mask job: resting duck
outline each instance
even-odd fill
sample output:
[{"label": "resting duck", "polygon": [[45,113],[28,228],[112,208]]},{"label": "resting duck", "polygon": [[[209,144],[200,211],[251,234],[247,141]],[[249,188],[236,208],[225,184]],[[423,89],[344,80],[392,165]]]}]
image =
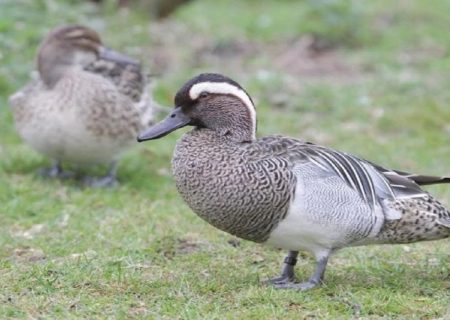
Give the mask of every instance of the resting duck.
[{"label": "resting duck", "polygon": [[[175,96],[175,108],[166,119],[140,134],[137,141],[158,139],[179,128],[189,125],[195,127],[177,142],[172,161],[173,174],[180,194],[192,210],[209,223],[218,228],[241,238],[288,250],[281,276],[268,281],[278,288],[310,289],[322,283],[327,262],[331,254],[344,247],[374,244],[394,244],[447,238],[450,234],[450,213],[436,199],[421,189],[421,185],[450,182],[450,178],[416,175],[394,170],[389,170],[352,155],[314,144],[279,135],[256,138],[256,112],[252,99],[238,83],[220,74],[200,74],[187,82]],[[294,268],[299,250],[306,250],[313,253],[317,261],[316,270],[307,282],[295,283]]]},{"label": "resting duck", "polygon": [[53,167],[43,171],[46,176],[57,177],[67,176],[60,163],[64,161],[80,166],[107,163],[111,165],[108,175],[100,178],[86,178],[87,184],[96,187],[116,185],[116,166],[118,158],[124,151],[135,143],[135,136],[141,130],[149,126],[152,119],[155,104],[147,93],[147,84],[139,63],[124,55],[104,47],[98,34],[92,29],[78,25],[69,25],[55,28],[47,35],[39,47],[37,61],[38,77],[10,97],[16,129],[25,142],[42,154],[54,160]]}]

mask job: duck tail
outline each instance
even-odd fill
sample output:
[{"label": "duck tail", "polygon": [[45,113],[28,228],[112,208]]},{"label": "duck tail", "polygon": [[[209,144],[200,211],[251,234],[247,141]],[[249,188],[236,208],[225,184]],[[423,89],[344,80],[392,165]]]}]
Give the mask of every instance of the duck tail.
[{"label": "duck tail", "polygon": [[424,185],[441,184],[450,183],[450,177],[439,177],[433,176],[417,175],[413,175],[413,174],[406,177],[416,182],[419,185]]}]

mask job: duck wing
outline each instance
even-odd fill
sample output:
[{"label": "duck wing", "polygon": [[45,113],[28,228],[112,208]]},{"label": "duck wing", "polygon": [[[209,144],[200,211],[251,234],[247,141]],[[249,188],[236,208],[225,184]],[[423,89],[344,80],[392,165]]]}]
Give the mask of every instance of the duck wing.
[{"label": "duck wing", "polygon": [[155,112],[161,107],[153,100],[151,92],[152,90],[152,83],[147,75],[143,73],[141,66],[138,62],[134,61],[130,58],[119,61],[114,61],[100,58],[84,68],[87,71],[100,75],[114,83],[120,93],[128,97],[133,101],[141,116],[142,127],[145,128],[153,124],[154,116]]},{"label": "duck wing", "polygon": [[113,61],[99,58],[97,60],[85,67],[86,71],[101,75],[113,82],[121,93],[130,98],[135,102],[139,102],[141,100],[147,80],[142,71],[140,64],[131,60],[130,61],[122,62]]},{"label": "duck wing", "polygon": [[312,163],[319,169],[330,174],[337,175],[350,187],[354,190],[373,208],[384,199],[394,199],[424,197],[427,193],[419,186],[434,183],[444,183],[448,182],[448,178],[444,177],[433,177],[407,174],[400,171],[389,170],[353,155],[343,152],[320,146],[315,144],[281,136],[271,136],[260,139],[259,145],[271,154],[285,158],[293,165],[304,162]]}]

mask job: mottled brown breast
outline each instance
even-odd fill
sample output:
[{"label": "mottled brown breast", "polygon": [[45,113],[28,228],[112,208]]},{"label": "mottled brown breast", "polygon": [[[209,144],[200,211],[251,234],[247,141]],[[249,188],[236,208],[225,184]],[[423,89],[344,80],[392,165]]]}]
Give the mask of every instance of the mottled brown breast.
[{"label": "mottled brown breast", "polygon": [[257,158],[247,159],[249,144],[236,144],[208,129],[195,129],[182,137],[176,147],[172,163],[174,175],[179,192],[192,210],[205,220],[220,229],[242,238],[258,242],[263,242],[269,237],[270,233],[286,215],[295,186],[295,178],[291,171],[287,162],[281,158],[273,157],[266,157],[262,154]]}]

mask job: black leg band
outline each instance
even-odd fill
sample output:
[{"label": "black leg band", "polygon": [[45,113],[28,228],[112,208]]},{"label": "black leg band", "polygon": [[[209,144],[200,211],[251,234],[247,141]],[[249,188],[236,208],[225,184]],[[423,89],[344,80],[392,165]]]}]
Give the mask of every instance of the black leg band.
[{"label": "black leg band", "polygon": [[295,266],[297,262],[297,259],[295,257],[287,256],[286,256],[284,260],[284,263],[292,266]]}]

